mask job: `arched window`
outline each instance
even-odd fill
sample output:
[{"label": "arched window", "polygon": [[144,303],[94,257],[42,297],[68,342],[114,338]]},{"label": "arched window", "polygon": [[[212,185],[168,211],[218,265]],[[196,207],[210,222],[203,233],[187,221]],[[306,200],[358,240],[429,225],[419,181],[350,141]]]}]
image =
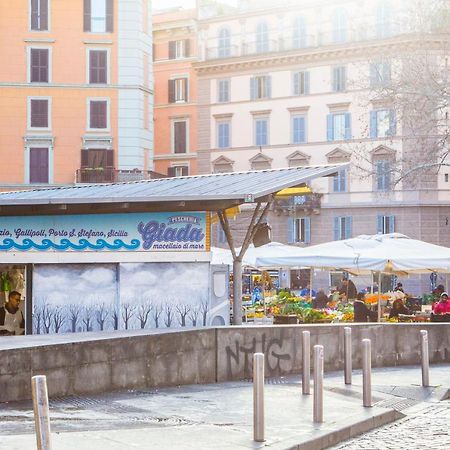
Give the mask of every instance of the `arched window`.
[{"label": "arched window", "polygon": [[391,36],[391,11],[389,6],[386,1],[381,1],[377,4],[375,13],[376,19],[375,30],[377,38],[383,38]]},{"label": "arched window", "polygon": [[304,17],[295,17],[293,24],[293,31],[292,36],[293,40],[292,45],[293,43],[293,48],[302,48],[307,46],[306,23]]},{"label": "arched window", "polygon": [[334,43],[339,43],[347,41],[347,12],[344,8],[339,8],[334,11],[332,22],[332,39]]},{"label": "arched window", "polygon": [[231,36],[229,28],[225,27],[224,27],[219,30],[218,37],[218,57],[221,58],[227,57],[231,56]]},{"label": "arched window", "polygon": [[268,26],[266,22],[260,22],[257,24],[256,33],[256,52],[259,53],[268,52],[269,50],[269,30]]}]

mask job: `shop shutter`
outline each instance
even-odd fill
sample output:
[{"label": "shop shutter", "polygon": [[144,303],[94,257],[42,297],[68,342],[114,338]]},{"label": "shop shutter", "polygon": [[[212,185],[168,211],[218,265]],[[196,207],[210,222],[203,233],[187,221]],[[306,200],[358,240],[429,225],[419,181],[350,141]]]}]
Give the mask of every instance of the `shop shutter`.
[{"label": "shop shutter", "polygon": [[377,234],[379,233],[383,234],[383,230],[384,216],[382,215],[377,215]]},{"label": "shop shutter", "polygon": [[307,95],[310,93],[310,75],[309,71],[305,71],[304,74],[304,94]]},{"label": "shop shutter", "polygon": [[48,30],[48,0],[41,0],[40,3],[40,17],[39,30],[43,31],[44,30]]},{"label": "shop shutter", "polygon": [[39,30],[39,0],[31,0],[31,29],[34,30]]},{"label": "shop shutter", "polygon": [[106,32],[113,32],[114,23],[114,19],[113,8],[114,8],[113,3],[114,0],[106,0]]},{"label": "shop shutter", "polygon": [[347,140],[351,139],[352,135],[351,130],[351,113],[345,113],[345,139]]},{"label": "shop shutter", "polygon": [[391,215],[389,218],[389,233],[394,233],[395,231],[395,216]]},{"label": "shop shutter", "polygon": [[289,217],[288,220],[288,243],[291,244],[295,242],[295,218]]},{"label": "shop shutter", "polygon": [[348,239],[352,237],[352,218],[351,216],[347,216],[346,218],[345,216],[345,239]]},{"label": "shop shutter", "polygon": [[334,240],[340,240],[341,235],[340,230],[340,217],[334,217],[333,222],[333,232]]},{"label": "shop shutter", "polygon": [[303,219],[304,227],[304,243],[309,244],[311,241],[311,221],[310,217],[306,217]]},{"label": "shop shutter", "polygon": [[332,114],[328,114],[327,117],[327,140],[329,141],[333,141],[334,139],[334,126],[333,116]]},{"label": "shop shutter", "polygon": [[85,168],[89,167],[89,150],[87,149],[82,149],[81,152],[81,162],[80,164],[81,168]]},{"label": "shop shutter", "polygon": [[184,44],[184,55],[185,57],[189,57],[190,55],[190,41],[189,39],[185,39]]},{"label": "shop shutter", "polygon": [[255,100],[256,99],[257,87],[257,81],[255,77],[251,77],[250,80],[250,96],[251,100]]},{"label": "shop shutter", "polygon": [[91,0],[84,0],[84,14],[83,29],[86,33],[91,31]]},{"label": "shop shutter", "polygon": [[30,183],[48,183],[48,148],[30,148]]},{"label": "shop shutter", "polygon": [[390,110],[389,113],[389,126],[388,135],[391,136],[395,136],[396,134],[396,115],[395,110]]},{"label": "shop shutter", "polygon": [[175,80],[168,80],[168,102],[170,103],[174,103],[175,101]]},{"label": "shop shutter", "polygon": [[169,41],[168,45],[169,47],[169,59],[175,59],[176,57],[176,41]]},{"label": "shop shutter", "polygon": [[184,98],[183,98],[185,102],[188,102],[188,82],[189,82],[188,78],[184,78],[183,80],[184,88]]},{"label": "shop shutter", "polygon": [[373,138],[377,138],[378,133],[377,130],[377,118],[378,112],[376,111],[370,111],[370,137]]}]

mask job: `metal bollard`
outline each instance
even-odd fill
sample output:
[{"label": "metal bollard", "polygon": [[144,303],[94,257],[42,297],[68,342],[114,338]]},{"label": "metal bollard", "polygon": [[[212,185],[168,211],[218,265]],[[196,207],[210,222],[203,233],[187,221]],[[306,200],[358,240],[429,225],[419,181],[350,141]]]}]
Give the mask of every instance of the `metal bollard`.
[{"label": "metal bollard", "polygon": [[314,345],[314,380],[313,403],[313,418],[314,422],[319,423],[323,422],[323,384],[324,362],[324,349],[322,345]]},{"label": "metal bollard", "polygon": [[37,446],[37,450],[51,450],[51,437],[50,426],[49,409],[47,385],[45,376],[40,375],[32,377],[32,392],[34,411]]},{"label": "metal bollard", "polygon": [[310,394],[310,331],[303,331],[302,334],[302,394],[306,395]]},{"label": "metal bollard", "polygon": [[425,329],[420,331],[421,337],[421,359],[422,381],[422,386],[426,387],[430,386],[429,381],[429,354],[428,337],[428,333]]},{"label": "metal bollard", "polygon": [[254,433],[254,441],[259,442],[263,442],[264,440],[264,353],[255,353],[253,356],[253,411]]},{"label": "metal bollard", "polygon": [[350,327],[344,327],[344,374],[345,384],[348,385],[352,384],[352,331]]},{"label": "metal bollard", "polygon": [[363,352],[362,359],[363,379],[363,407],[372,407],[371,377],[371,339],[362,339]]}]

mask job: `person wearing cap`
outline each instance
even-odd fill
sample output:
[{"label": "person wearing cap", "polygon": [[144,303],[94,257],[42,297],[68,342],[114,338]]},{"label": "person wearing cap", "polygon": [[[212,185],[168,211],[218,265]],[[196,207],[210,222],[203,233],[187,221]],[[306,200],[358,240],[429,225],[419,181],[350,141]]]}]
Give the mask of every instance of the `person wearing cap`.
[{"label": "person wearing cap", "polygon": [[24,334],[24,330],[25,326],[24,319],[22,312],[19,308],[20,303],[21,299],[21,294],[16,291],[11,291],[8,296],[8,300],[4,307],[0,308],[0,334],[17,335]]},{"label": "person wearing cap", "polygon": [[443,292],[440,297],[440,298],[439,302],[435,304],[433,311],[434,314],[443,314],[450,313],[450,303],[448,300],[449,297],[447,292]]}]

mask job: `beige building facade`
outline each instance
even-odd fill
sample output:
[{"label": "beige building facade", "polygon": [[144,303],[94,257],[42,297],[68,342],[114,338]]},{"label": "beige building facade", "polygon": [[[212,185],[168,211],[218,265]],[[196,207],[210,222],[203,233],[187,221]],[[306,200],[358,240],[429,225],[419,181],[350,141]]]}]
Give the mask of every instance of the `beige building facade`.
[{"label": "beige building facade", "polygon": [[[450,169],[444,167],[413,182],[396,178],[398,164],[413,158],[417,136],[409,132],[389,98],[379,97],[382,88],[404,72],[402,55],[417,47],[419,39],[414,33],[409,2],[390,2],[374,0],[332,2],[291,2],[291,6],[273,7],[273,2],[243,2],[237,9],[199,6],[199,53],[201,61],[194,65],[198,78],[198,173],[253,170],[344,162],[350,162],[350,168],[333,178],[315,182],[312,186],[315,195],[276,202],[268,217],[274,240],[303,246],[368,234],[396,232],[437,244],[450,247]],[[419,284],[418,278],[405,281],[414,292],[421,293],[429,289],[429,279],[425,276]],[[218,229],[215,244],[224,242],[224,235]],[[328,284],[325,274],[317,274],[322,285]],[[235,224],[237,236],[240,228],[238,219]]]}]

